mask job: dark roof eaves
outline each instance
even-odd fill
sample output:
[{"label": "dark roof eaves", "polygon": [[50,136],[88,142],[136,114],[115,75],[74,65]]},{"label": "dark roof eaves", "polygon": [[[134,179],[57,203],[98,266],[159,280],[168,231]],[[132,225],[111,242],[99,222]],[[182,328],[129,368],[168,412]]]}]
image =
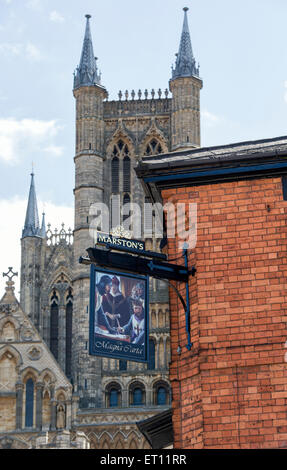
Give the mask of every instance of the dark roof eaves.
[{"label": "dark roof eaves", "polygon": [[[159,154],[153,157],[152,156],[153,160],[157,159],[158,160],[162,160],[171,156],[175,157],[178,156],[186,156],[191,155],[195,153],[206,153],[211,152],[222,149],[223,150],[228,148],[233,149],[237,147],[250,146],[254,146],[262,144],[270,142],[276,142],[286,140],[287,143],[287,136],[282,136],[274,138],[263,139],[250,141],[245,141],[228,144],[216,146],[206,147],[197,147],[192,149],[177,151],[179,152],[170,152],[163,154]],[[142,158],[143,164],[152,158],[147,156]]]}]

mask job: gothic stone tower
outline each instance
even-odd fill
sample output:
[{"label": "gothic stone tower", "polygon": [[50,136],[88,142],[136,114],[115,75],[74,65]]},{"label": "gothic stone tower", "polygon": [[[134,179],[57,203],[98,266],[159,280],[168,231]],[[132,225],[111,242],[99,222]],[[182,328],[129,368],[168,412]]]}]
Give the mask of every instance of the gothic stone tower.
[{"label": "gothic stone tower", "polygon": [[74,338],[73,349],[73,367],[74,379],[80,388],[88,392],[89,404],[97,407],[101,406],[101,358],[89,358],[87,344],[89,333],[88,313],[89,305],[89,268],[79,264],[79,257],[86,254],[85,250],[92,244],[89,234],[89,212],[91,204],[103,200],[104,190],[103,168],[104,164],[104,119],[103,104],[107,94],[105,88],[101,86],[94,55],[89,23],[90,15],[87,15],[86,31],[80,63],[74,81],[74,95],[76,99],[76,142],[75,169],[75,217],[74,240],[74,274],[73,283],[75,296],[74,303],[74,313],[73,334]]},{"label": "gothic stone tower", "polygon": [[[91,204],[98,202],[104,202],[117,212],[119,225],[124,221],[120,209],[124,203],[137,202],[142,208],[146,199],[140,184],[133,170],[143,155],[151,155],[200,145],[200,110],[199,95],[202,85],[193,55],[187,19],[187,9],[184,9],[184,24],[175,68],[170,82],[171,98],[167,89],[163,94],[160,89],[156,97],[153,89],[149,98],[148,91],[119,92],[119,100],[109,101],[107,92],[101,81],[93,48],[90,26],[90,15],[86,15],[86,28],[80,63],[74,75],[74,96],[76,100],[76,141],[75,168],[75,212],[73,285],[74,293],[73,332],[73,378],[78,390],[82,412],[79,416],[79,425],[91,438],[95,447],[115,446],[117,430],[121,430],[123,436],[128,436],[131,431],[135,433],[134,423],[169,407],[170,397],[168,374],[170,347],[169,334],[168,294],[164,283],[152,281],[150,285],[150,342],[151,362],[147,365],[89,356],[88,349],[89,327],[89,268],[78,263],[79,256],[86,256],[86,249],[94,243],[89,232]],[[146,243],[148,249],[159,250],[159,242],[151,234]],[[141,445],[134,434],[133,444],[121,441],[118,446],[137,446]],[[140,402],[136,403],[134,397],[135,389],[140,395]],[[107,423],[102,428],[99,424],[103,421]],[[97,424],[97,429],[92,430],[92,424]]]},{"label": "gothic stone tower", "polygon": [[169,83],[172,94],[171,135],[171,151],[183,150],[192,147],[196,147],[200,146],[200,91],[203,85],[202,81],[199,77],[199,67],[196,66],[191,43],[187,17],[188,8],[184,8],[184,22],[179,51],[176,55],[176,65],[172,72],[172,78]]},{"label": "gothic stone tower", "polygon": [[[89,232],[91,204],[102,202],[112,206],[120,225],[124,221],[120,209],[125,202],[137,203],[142,207],[147,200],[134,170],[142,157],[200,145],[200,114],[199,93],[202,86],[194,60],[185,9],[183,29],[175,68],[170,82],[171,98],[168,90],[155,92],[119,92],[119,100],[109,101],[107,91],[102,83],[94,54],[90,26],[90,14],[86,18],[86,28],[80,62],[74,77],[74,95],[76,102],[76,132],[75,171],[75,218],[74,237],[64,229],[52,233],[50,226],[46,231],[44,217],[41,228],[39,222],[34,180],[32,176],[27,212],[22,238],[21,283],[21,306],[31,319],[50,348],[62,369],[73,384],[74,394],[79,400],[79,409],[75,423],[76,430],[84,432],[91,439],[91,448],[141,448],[149,447],[135,423],[170,408],[169,362],[170,354],[168,295],[166,284],[155,280],[150,281],[150,362],[146,364],[90,356],[88,351],[89,329],[89,268],[79,263],[79,256],[86,256],[86,249],[94,243]],[[145,239],[147,249],[158,250],[160,241],[152,235],[153,216],[150,212],[147,216],[150,235]]]},{"label": "gothic stone tower", "polygon": [[24,228],[22,233],[21,246],[20,302],[23,310],[29,317],[49,347],[64,372],[71,378],[72,326],[73,295],[72,286],[73,241],[72,230],[66,231],[63,225],[60,231],[52,232],[49,224],[47,231],[45,224],[45,214],[43,214],[42,223],[40,228],[34,177],[32,172],[29,196]]}]

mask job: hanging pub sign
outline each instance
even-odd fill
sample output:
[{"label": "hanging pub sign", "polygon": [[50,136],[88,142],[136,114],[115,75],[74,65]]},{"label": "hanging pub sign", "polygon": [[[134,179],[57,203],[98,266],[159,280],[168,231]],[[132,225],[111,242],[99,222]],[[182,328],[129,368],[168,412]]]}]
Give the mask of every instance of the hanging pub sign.
[{"label": "hanging pub sign", "polygon": [[149,316],[148,312],[149,308],[148,289],[148,276],[143,276],[118,272],[100,268],[92,263],[91,267],[90,288],[90,354],[93,355],[140,362],[148,362],[148,320]]}]

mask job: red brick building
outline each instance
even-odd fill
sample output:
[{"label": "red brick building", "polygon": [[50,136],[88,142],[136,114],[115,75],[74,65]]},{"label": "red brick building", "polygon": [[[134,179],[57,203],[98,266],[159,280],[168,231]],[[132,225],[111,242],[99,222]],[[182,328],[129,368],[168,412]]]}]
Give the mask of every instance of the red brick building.
[{"label": "red brick building", "polygon": [[[188,265],[197,269],[196,275],[189,279],[191,350],[187,349],[186,319],[184,309],[176,293],[170,288],[172,358],[170,366],[170,378],[172,386],[172,399],[174,448],[287,448],[287,365],[284,360],[287,330],[287,194],[285,183],[287,172],[287,137],[280,138],[209,148],[202,148],[144,158],[137,170],[138,175],[142,180],[147,194],[155,202],[187,202],[197,203],[197,242],[195,248],[188,251]],[[184,264],[178,238],[167,239],[168,260],[177,259],[177,263]],[[179,284],[179,290],[185,298],[185,284]]]}]

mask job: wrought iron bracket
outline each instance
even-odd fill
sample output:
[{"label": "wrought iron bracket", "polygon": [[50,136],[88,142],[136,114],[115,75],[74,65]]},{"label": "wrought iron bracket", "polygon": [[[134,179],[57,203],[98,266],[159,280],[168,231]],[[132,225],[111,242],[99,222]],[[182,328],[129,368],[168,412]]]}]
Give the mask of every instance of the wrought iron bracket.
[{"label": "wrought iron bracket", "polygon": [[[187,337],[188,341],[186,347],[186,348],[190,351],[193,345],[191,341],[190,328],[190,306],[189,287],[188,282],[185,283],[186,291],[186,299],[185,301],[183,297],[179,291],[169,280],[163,279],[162,280],[162,281],[167,283],[176,293],[182,304],[185,312],[186,326]],[[187,248],[183,248],[183,256],[185,263],[185,267],[188,268],[188,252]],[[187,272],[194,277],[197,271],[195,267],[193,266],[191,270]],[[181,349],[179,345],[179,349],[181,352]]]},{"label": "wrought iron bracket", "polygon": [[[87,249],[90,258],[85,258],[81,257],[78,261],[82,264],[93,264],[91,263],[119,268],[133,272],[141,272],[166,282],[176,293],[184,309],[187,337],[187,343],[186,348],[190,351],[193,345],[191,341],[190,326],[190,306],[189,285],[188,281],[190,275],[195,276],[197,269],[193,266],[191,270],[188,269],[188,247],[184,245],[182,256],[184,259],[184,267],[179,265],[174,265],[158,261],[153,262],[155,257],[150,256],[154,254],[149,251],[148,256],[153,257],[151,261],[144,257],[145,252],[142,253],[137,257],[126,254],[114,254],[110,252],[111,248],[109,246],[107,251],[91,248]],[[171,282],[171,280],[176,281],[181,283],[185,282],[185,299],[176,287]]]}]

